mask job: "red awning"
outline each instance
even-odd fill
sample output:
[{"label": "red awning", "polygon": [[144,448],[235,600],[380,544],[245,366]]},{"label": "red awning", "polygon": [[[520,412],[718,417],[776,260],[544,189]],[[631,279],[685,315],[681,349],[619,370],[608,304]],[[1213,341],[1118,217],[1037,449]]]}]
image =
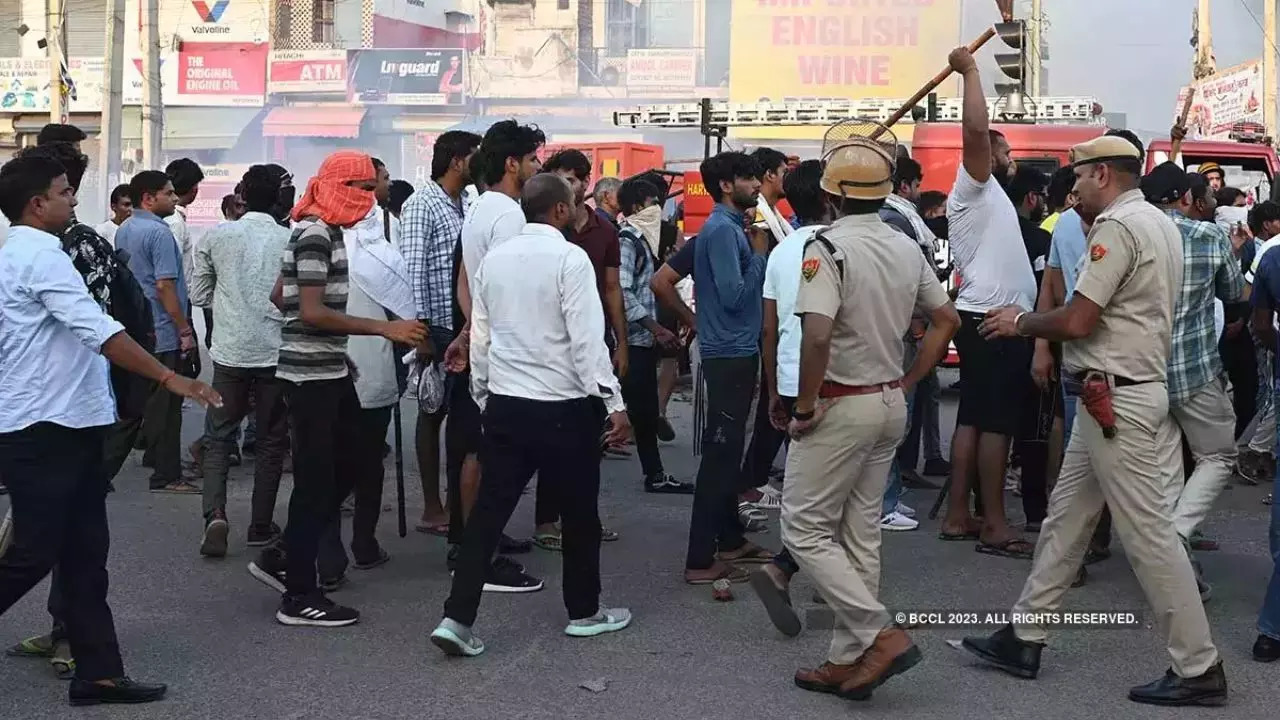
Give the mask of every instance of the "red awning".
[{"label": "red awning", "polygon": [[263,134],[267,137],[314,137],[337,138],[357,138],[360,133],[360,125],[367,110],[360,108],[327,106],[288,106],[274,108],[269,112],[263,122]]}]

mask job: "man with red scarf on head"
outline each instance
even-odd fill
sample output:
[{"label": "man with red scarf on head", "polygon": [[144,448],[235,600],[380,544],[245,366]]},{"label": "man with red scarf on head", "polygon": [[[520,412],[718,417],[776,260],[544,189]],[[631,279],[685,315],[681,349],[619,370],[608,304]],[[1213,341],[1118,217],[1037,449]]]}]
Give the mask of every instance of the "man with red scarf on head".
[{"label": "man with red scarf on head", "polygon": [[332,627],[357,623],[360,613],[327,600],[323,591],[336,589],[342,578],[324,578],[317,587],[316,562],[321,534],[338,514],[341,501],[349,494],[360,464],[360,449],[350,447],[360,409],[346,347],[349,335],[378,335],[397,343],[415,346],[426,340],[426,328],[415,319],[384,321],[347,315],[348,264],[342,229],[355,225],[367,215],[375,202],[376,171],[370,156],[355,151],[339,151],[326,158],[291,213],[296,225],[283,255],[281,273],[272,297],[285,316],[276,376],[284,382],[294,442],[294,487],[282,544],[265,549],[248,568],[255,577],[284,595],[276,617],[281,624]]}]

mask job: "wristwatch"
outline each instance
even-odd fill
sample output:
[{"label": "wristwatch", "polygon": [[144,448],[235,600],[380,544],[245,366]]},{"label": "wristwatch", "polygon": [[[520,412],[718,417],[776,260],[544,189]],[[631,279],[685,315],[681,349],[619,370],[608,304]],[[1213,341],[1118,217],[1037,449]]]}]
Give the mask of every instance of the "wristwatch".
[{"label": "wristwatch", "polygon": [[810,420],[814,417],[816,411],[812,410],[806,412],[802,412],[794,409],[792,413],[792,418],[798,421],[803,422]]}]

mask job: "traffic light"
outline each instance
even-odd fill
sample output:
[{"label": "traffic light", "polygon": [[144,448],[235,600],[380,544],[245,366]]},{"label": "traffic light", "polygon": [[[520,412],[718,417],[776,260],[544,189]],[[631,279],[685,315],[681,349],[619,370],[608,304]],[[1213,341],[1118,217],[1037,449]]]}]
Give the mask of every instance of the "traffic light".
[{"label": "traffic light", "polygon": [[1026,55],[1028,46],[1027,37],[1027,26],[1025,20],[1013,20],[1013,21],[997,23],[995,28],[1001,40],[1015,52],[994,54],[999,69],[1013,82],[997,82],[995,86],[998,94],[1004,96],[1016,91],[1025,92],[1027,60]]}]

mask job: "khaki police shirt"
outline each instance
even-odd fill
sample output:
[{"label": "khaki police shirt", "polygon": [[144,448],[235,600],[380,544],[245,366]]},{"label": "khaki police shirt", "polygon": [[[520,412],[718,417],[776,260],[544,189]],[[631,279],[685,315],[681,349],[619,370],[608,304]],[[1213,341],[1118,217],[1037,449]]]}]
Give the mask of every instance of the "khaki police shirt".
[{"label": "khaki police shirt", "polygon": [[915,308],[928,313],[950,302],[948,296],[915,242],[881,221],[877,214],[839,218],[824,235],[836,250],[834,256],[821,241],[813,240],[806,246],[795,314],[817,313],[834,320],[829,361],[825,377],[829,381],[852,386],[866,386],[894,381],[903,378],[904,340]]},{"label": "khaki police shirt", "polygon": [[1082,267],[1074,292],[1103,308],[1096,328],[1089,337],[1064,344],[1064,364],[1070,373],[1094,369],[1141,382],[1166,382],[1174,310],[1183,272],[1182,238],[1175,224],[1161,210],[1146,202],[1138,190],[1124,193],[1098,216],[1088,236],[1088,249],[1081,261]]}]

